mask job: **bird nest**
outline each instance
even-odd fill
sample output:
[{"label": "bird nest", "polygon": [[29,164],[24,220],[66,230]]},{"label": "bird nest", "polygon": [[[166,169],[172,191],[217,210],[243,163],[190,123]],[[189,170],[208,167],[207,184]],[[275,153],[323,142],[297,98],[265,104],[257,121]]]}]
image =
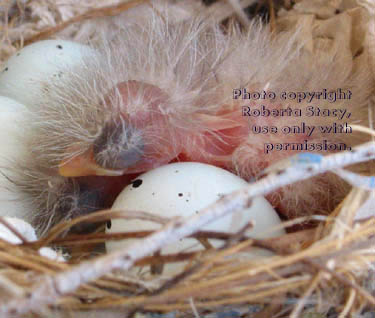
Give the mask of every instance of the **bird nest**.
[{"label": "bird nest", "polygon": [[[0,317],[153,317],[349,317],[370,317],[375,304],[375,288],[374,249],[375,221],[371,214],[374,204],[372,197],[375,184],[372,165],[375,158],[375,143],[371,141],[361,144],[353,149],[309,160],[301,160],[296,157],[272,168],[259,180],[236,192],[225,196],[196,215],[187,219],[173,219],[166,222],[158,232],[148,232],[105,234],[102,228],[92,234],[66,234],[72,226],[83,223],[100,223],[117,218],[151,218],[149,214],[136,211],[101,211],[56,225],[37,241],[14,245],[0,240]],[[246,235],[247,226],[236,234],[202,231],[202,227],[211,221],[250,206],[253,197],[268,194],[280,188],[329,171],[346,180],[352,187],[345,199],[327,215],[310,215],[282,222],[288,233],[280,237],[265,239],[254,239]],[[7,22],[2,25],[3,40],[0,54],[3,61],[26,43],[56,36],[77,40],[88,35],[95,39],[96,25],[101,23],[109,33],[113,25],[119,22],[128,9],[135,7],[147,1],[132,1],[123,3],[88,1],[86,7],[73,1],[64,3],[33,0],[13,2],[9,0],[2,9]],[[264,5],[248,1],[214,2],[209,6],[193,1],[169,4],[179,20],[205,10],[219,21],[226,21],[234,15],[245,28],[249,18],[241,8],[250,7],[248,13],[263,12],[273,27],[277,27],[276,13],[291,10],[292,2],[271,2]],[[167,244],[189,236],[202,241],[212,238],[223,240],[223,248],[162,256],[158,251]],[[183,272],[171,277],[164,275],[141,276],[127,269],[144,264],[159,269],[165,264],[183,260],[187,263]],[[311,1],[318,5],[317,14],[313,5],[304,7],[310,14],[324,17],[355,1],[344,1],[326,6],[319,1]],[[140,237],[132,246],[107,254],[102,251],[104,241]],[[54,261],[38,255],[38,249],[44,246],[61,248],[70,258],[65,262]],[[271,251],[273,256],[250,259],[243,255],[258,247]],[[370,140],[375,134],[372,129],[357,126],[357,133],[363,133]],[[343,168],[349,166],[358,166],[361,174],[353,173]],[[296,1],[296,10],[303,10],[303,1]]]}]

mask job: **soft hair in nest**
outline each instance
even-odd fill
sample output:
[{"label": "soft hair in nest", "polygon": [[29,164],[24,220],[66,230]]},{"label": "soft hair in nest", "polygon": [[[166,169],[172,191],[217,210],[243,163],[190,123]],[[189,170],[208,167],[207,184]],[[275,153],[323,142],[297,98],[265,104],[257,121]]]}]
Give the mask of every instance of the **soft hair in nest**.
[{"label": "soft hair in nest", "polygon": [[[320,108],[345,108],[352,112],[351,122],[367,124],[367,102],[370,91],[367,69],[363,68],[355,71],[340,63],[338,50],[329,56],[309,53],[297,39],[298,32],[272,34],[268,27],[255,21],[245,33],[234,23],[225,30],[206,19],[194,19],[178,24],[169,24],[167,19],[154,15],[143,25],[134,24],[118,31],[118,35],[108,42],[103,34],[101,43],[92,46],[97,50],[98,54],[83,57],[79,67],[74,69],[63,69],[62,76],[59,80],[44,83],[45,89],[38,102],[32,107],[25,141],[30,152],[27,164],[19,162],[15,168],[18,173],[15,183],[33,205],[33,221],[42,231],[63,219],[69,219],[80,214],[80,189],[76,180],[59,176],[56,169],[60,161],[69,159],[86,151],[100,134],[106,122],[124,106],[117,90],[108,97],[108,93],[120,82],[135,81],[155,85],[168,96],[158,107],[158,111],[166,115],[167,128],[170,136],[168,140],[159,139],[175,149],[177,143],[175,130],[182,131],[193,137],[184,145],[187,149],[195,147],[195,140],[208,134],[217,134],[212,128],[196,120],[195,113],[214,115],[244,105],[247,101],[233,100],[233,88],[245,88],[249,91],[271,90],[278,94],[282,91],[319,91],[323,89],[351,89],[353,100],[331,104],[325,101],[318,102]],[[326,213],[341,200],[347,190],[347,185],[330,175],[323,175],[283,189],[269,197],[272,202],[283,206],[290,216],[320,212]],[[266,156],[263,152],[263,142],[293,142],[294,135],[257,135],[250,133],[234,151],[225,164],[226,168],[249,180],[269,165],[294,153],[280,151]],[[279,127],[297,124],[306,119],[297,119],[293,117],[249,119],[249,127],[260,120],[265,124]],[[139,89],[127,102],[126,108],[129,113],[149,106],[150,101],[145,102],[143,89]],[[305,108],[306,104],[299,104],[263,101],[251,105],[256,106],[263,104],[280,107]],[[317,134],[309,141],[318,142],[323,139],[333,142],[341,142],[342,136],[333,134],[324,136]],[[309,118],[309,125],[334,123],[334,118]],[[345,135],[345,144],[356,145],[360,140],[354,135]],[[149,133],[146,124],[142,135]]]}]

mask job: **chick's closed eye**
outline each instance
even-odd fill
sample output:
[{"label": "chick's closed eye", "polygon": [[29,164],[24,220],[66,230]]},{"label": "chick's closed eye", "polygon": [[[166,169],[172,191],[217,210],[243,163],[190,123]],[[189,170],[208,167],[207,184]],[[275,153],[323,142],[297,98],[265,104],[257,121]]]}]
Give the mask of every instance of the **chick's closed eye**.
[{"label": "chick's closed eye", "polygon": [[142,138],[141,131],[135,129],[128,123],[124,119],[120,118],[121,119],[114,119],[107,122],[103,128],[101,133],[98,138],[94,141],[93,145],[94,159],[97,164],[105,169],[120,170],[126,171],[126,169],[133,166],[142,160],[144,144]]}]

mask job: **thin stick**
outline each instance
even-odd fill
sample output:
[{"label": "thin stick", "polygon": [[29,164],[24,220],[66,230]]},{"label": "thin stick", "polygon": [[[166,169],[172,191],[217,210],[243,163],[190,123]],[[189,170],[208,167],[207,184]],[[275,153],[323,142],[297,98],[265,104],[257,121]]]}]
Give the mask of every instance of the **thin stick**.
[{"label": "thin stick", "polygon": [[[338,318],[344,318],[349,316],[349,312],[353,305],[355,300],[356,292],[354,289],[350,289],[349,295],[345,305],[344,308],[340,314]],[[355,281],[353,277],[350,275],[349,279],[353,282]]]},{"label": "thin stick", "polygon": [[354,282],[353,282],[334,271],[323,265],[319,263],[314,260],[308,259],[302,261],[309,264],[313,266],[321,271],[325,271],[326,272],[339,281],[343,284],[353,289],[361,295],[368,301],[373,305],[375,305],[375,298],[363,288]]},{"label": "thin stick", "polygon": [[318,272],[316,276],[313,279],[310,286],[308,287],[303,295],[294,308],[290,316],[290,318],[296,318],[300,317],[300,314],[307,300],[316,288],[318,285],[322,277],[322,273],[320,272]]},{"label": "thin stick", "polygon": [[26,243],[27,241],[27,240],[13,225],[6,221],[6,220],[4,217],[0,217],[0,223],[4,225],[7,228],[15,235],[20,239],[22,243]]},{"label": "thin stick", "polygon": [[270,16],[270,28],[271,32],[275,32],[276,28],[276,21],[275,10],[273,0],[268,0]]},{"label": "thin stick", "polygon": [[250,21],[243,10],[243,9],[239,1],[240,0],[227,0],[227,1],[232,7],[234,11],[242,25],[248,29],[250,26]]}]

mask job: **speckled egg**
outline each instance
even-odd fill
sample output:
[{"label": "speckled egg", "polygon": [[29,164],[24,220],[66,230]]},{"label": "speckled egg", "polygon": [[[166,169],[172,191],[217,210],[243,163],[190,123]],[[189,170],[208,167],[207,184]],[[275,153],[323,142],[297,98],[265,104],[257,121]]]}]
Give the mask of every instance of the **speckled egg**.
[{"label": "speckled egg", "polygon": [[[201,210],[224,195],[245,187],[248,183],[239,177],[223,169],[202,163],[185,162],[169,164],[155,169],[141,175],[123,190],[117,198],[113,205],[112,210],[138,210],[148,212],[160,216],[170,218],[177,216],[189,217],[193,214],[199,214]],[[275,229],[281,222],[279,217],[268,201],[262,197],[257,197],[250,208],[219,219],[205,226],[202,230],[235,233],[251,221],[255,226],[247,231],[247,235],[257,238],[263,238],[283,235],[285,231],[279,227]],[[160,228],[159,224],[149,221],[116,219],[107,224],[107,233],[153,230]],[[192,238],[187,238],[164,247],[161,254],[195,251],[204,249],[200,242]],[[108,241],[106,245],[108,251],[117,250],[131,243],[133,239],[118,241]],[[168,274],[176,273],[183,268],[180,264],[169,264],[164,268]],[[224,241],[209,239],[210,244],[215,247],[221,247]],[[258,250],[249,256],[264,255],[271,255],[266,250]]]},{"label": "speckled egg", "polygon": [[62,79],[66,74],[66,70],[74,70],[75,66],[82,64],[84,60],[92,58],[96,51],[88,46],[69,41],[59,40],[45,40],[28,45],[9,58],[0,71],[0,95],[12,98],[28,106],[32,106],[43,94],[43,90],[48,83]]},{"label": "speckled egg", "polygon": [[27,110],[25,106],[12,99],[0,95],[0,182],[0,216],[8,216],[26,218],[30,215],[30,208],[13,182],[15,173],[14,170],[18,168],[14,163],[22,161],[27,162],[27,156],[29,155],[23,142],[25,116],[27,116]]}]

